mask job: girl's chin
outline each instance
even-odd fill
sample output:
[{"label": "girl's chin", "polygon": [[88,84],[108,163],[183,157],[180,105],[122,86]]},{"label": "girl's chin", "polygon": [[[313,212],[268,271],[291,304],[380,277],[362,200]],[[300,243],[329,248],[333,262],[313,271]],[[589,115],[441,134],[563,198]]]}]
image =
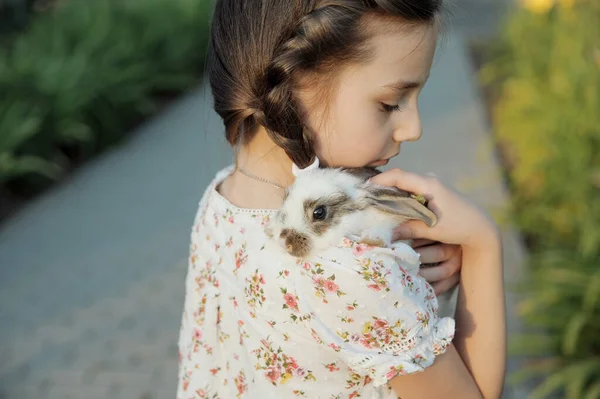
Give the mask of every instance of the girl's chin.
[{"label": "girl's chin", "polygon": [[[325,161],[320,160],[320,166],[323,167],[327,167],[331,168],[340,167],[357,168],[361,167],[360,164],[356,165],[352,165],[348,163],[341,164],[333,163],[335,164],[330,164]],[[389,159],[381,159],[383,160],[378,160],[365,165],[366,164],[361,164],[365,167],[378,167],[387,165],[389,163]]]},{"label": "girl's chin", "polygon": [[388,164],[389,160],[385,159],[386,160],[380,160],[372,163],[367,166],[376,167],[384,166]]}]

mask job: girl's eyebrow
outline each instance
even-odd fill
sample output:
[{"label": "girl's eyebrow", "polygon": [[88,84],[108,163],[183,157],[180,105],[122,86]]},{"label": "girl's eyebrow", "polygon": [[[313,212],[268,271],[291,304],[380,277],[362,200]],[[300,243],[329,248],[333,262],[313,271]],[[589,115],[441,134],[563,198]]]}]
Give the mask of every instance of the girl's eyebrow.
[{"label": "girl's eyebrow", "polygon": [[411,81],[401,80],[397,82],[386,85],[383,86],[383,88],[394,91],[400,91],[418,88],[422,86],[423,86],[424,82],[427,81],[428,77],[427,77],[422,81]]}]

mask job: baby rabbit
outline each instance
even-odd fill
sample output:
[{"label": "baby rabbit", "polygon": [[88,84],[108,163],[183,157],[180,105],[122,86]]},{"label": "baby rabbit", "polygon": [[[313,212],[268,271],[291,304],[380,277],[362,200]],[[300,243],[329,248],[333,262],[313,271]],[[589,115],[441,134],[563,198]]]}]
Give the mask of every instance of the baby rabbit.
[{"label": "baby rabbit", "polygon": [[359,241],[370,245],[386,247],[391,245],[394,228],[404,222],[411,219],[421,220],[431,227],[437,223],[436,215],[410,193],[395,188],[379,186],[369,183],[368,179],[380,173],[377,169],[369,167],[352,169],[348,168],[320,168],[316,167],[297,174],[295,182],[286,190],[283,204],[266,228],[267,235],[280,243],[284,250],[294,257],[307,258],[315,252],[338,244],[345,237],[356,237]]}]

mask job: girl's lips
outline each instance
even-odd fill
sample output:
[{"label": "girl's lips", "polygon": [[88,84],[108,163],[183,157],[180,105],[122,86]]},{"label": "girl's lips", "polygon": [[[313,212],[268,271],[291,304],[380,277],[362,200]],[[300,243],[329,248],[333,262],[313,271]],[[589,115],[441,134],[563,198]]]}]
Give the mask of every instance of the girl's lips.
[{"label": "girl's lips", "polygon": [[369,166],[375,167],[387,165],[389,163],[390,159],[395,157],[399,154],[399,150],[397,153],[390,157],[386,159],[379,160],[375,162],[370,164]]}]

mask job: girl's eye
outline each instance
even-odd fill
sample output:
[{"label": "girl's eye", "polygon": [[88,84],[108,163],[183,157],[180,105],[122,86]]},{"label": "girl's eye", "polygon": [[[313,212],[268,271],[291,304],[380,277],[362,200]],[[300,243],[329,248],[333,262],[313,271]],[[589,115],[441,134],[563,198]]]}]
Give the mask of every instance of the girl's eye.
[{"label": "girl's eye", "polygon": [[315,208],[313,212],[313,218],[316,220],[324,220],[327,215],[326,208],[323,206],[319,206]]},{"label": "girl's eye", "polygon": [[399,111],[401,110],[401,108],[400,104],[395,105],[391,105],[383,103],[381,103],[381,104],[383,111],[389,113]]}]

